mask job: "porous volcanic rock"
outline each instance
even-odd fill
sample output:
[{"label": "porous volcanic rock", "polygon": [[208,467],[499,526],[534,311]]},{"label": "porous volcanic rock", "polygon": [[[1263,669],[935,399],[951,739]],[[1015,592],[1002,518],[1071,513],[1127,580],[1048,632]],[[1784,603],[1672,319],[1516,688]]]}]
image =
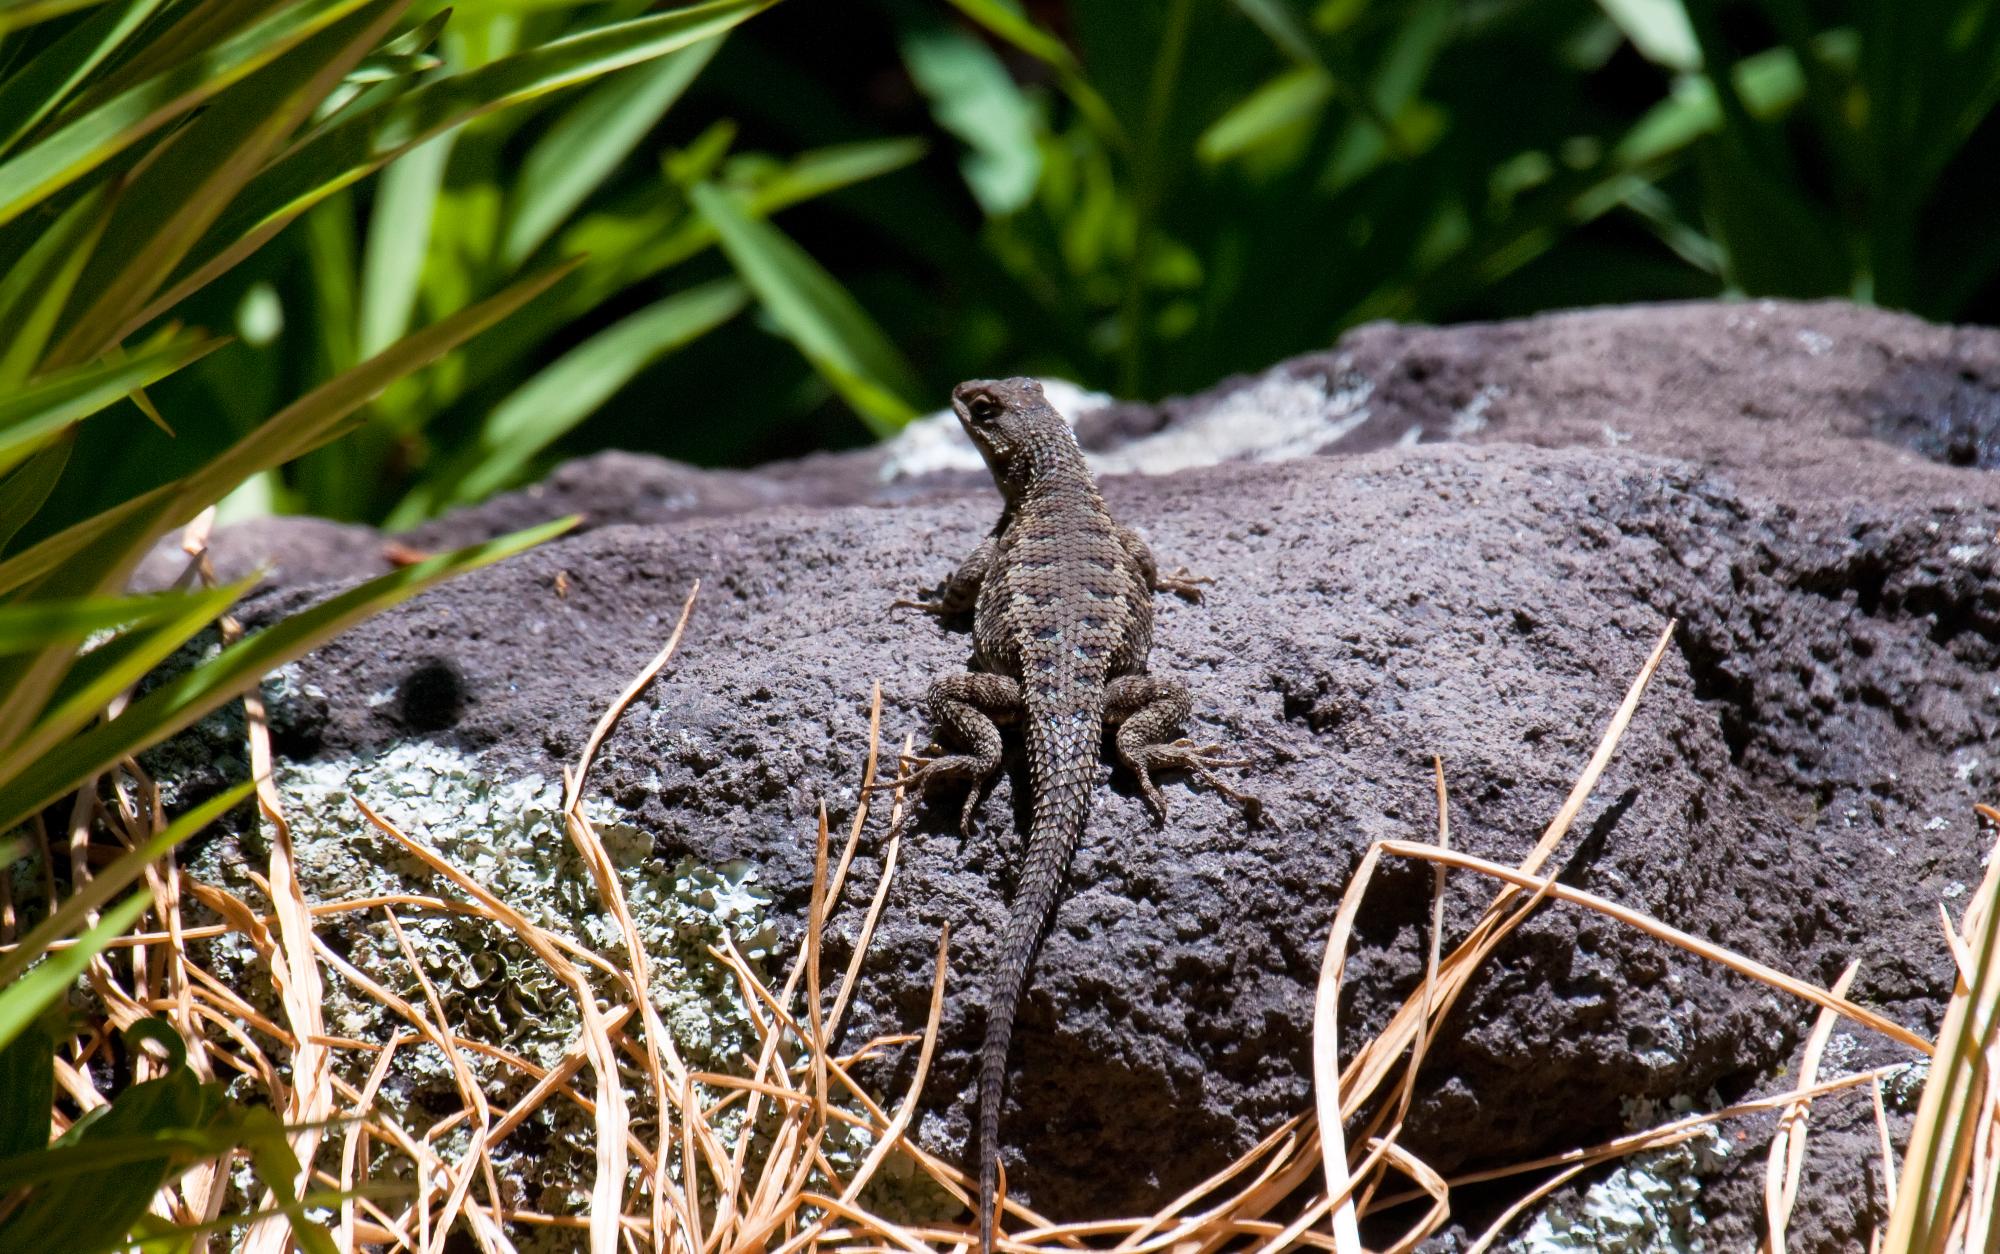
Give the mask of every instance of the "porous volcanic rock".
[{"label": "porous volcanic rock", "polygon": [[[1952,973],[1935,918],[1977,882],[1988,843],[1970,807],[1992,797],[2000,651],[2000,337],[1839,304],[1615,308],[1492,326],[1359,329],[1330,351],[1163,406],[1097,405],[1078,426],[1106,470],[1111,508],[1147,533],[1161,560],[1218,576],[1205,605],[1161,598],[1154,666],[1194,688],[1193,737],[1243,746],[1261,822],[1184,780],[1170,785],[1171,821],[1153,823],[1124,774],[1108,770],[1023,1010],[1005,1131],[1012,1187],[1061,1218],[1147,1209],[1202,1178],[1307,1104],[1312,995],[1327,927],[1347,877],[1370,841],[1434,831],[1433,759],[1443,759],[1456,847],[1515,862],[1556,812],[1651,645],[1674,619],[1673,644],[1620,749],[1552,865],[1563,879],[1803,977],[1827,983],[1859,957],[1854,996],[1924,1033],[1935,1029]],[[805,914],[816,809],[852,815],[871,684],[883,684],[885,741],[926,732],[918,704],[929,679],[965,665],[964,631],[887,605],[941,578],[992,524],[997,499],[935,429],[922,460],[905,445],[720,477],[609,454],[403,539],[420,547],[470,539],[584,505],[587,529],[383,614],[305,660],[294,679],[319,691],[321,754],[355,753],[416,736],[475,753],[493,776],[556,775],[608,703],[661,645],[693,580],[704,588],[680,654],[603,748],[592,791],[655,838],[660,861],[755,862],[787,929]],[[1587,1143],[1625,1130],[1629,1102],[1782,1089],[1811,1009],[1591,914],[1549,907],[1506,944],[1430,1051],[1407,1141],[1441,1170]],[[1020,857],[1024,778],[1012,759],[966,841],[951,803],[928,807],[912,829],[854,1008],[850,1044],[922,1023],[938,929],[951,926],[953,978],[920,1135],[937,1152],[958,1159],[970,1125],[981,986]],[[1391,865],[1360,919],[1342,1013],[1349,1041],[1380,1025],[1419,975],[1430,870]],[[1863,1249],[1882,1197],[1864,1097],[1826,1103],[1792,1248]],[[1711,1248],[1747,1248],[1759,1230],[1763,1143],[1754,1125],[1702,1199]],[[1453,878],[1445,926],[1458,936],[1492,893],[1489,882]],[[1911,1055],[1843,1028],[1833,1054],[1850,1070]],[[251,607],[266,621],[325,588],[283,580]],[[877,818],[851,882],[872,885],[882,848]],[[448,703],[395,698],[447,671]],[[832,923],[849,937],[865,903],[852,888]],[[885,1065],[893,1087],[914,1063],[907,1051]]]}]

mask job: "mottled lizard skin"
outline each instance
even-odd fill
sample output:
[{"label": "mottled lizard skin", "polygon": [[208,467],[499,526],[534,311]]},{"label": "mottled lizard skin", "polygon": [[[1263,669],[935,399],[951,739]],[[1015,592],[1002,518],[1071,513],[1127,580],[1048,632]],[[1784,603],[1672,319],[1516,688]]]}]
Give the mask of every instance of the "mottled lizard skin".
[{"label": "mottled lizard skin", "polygon": [[1240,803],[1255,804],[1214,777],[1210,768],[1242,765],[1219,748],[1172,738],[1192,706],[1184,683],[1147,673],[1156,589],[1198,598],[1200,581],[1181,573],[1162,578],[1144,541],[1111,518],[1068,425],[1031,378],[965,382],[953,391],[953,410],[984,458],[1005,501],[997,526],[945,584],[939,602],[897,602],[943,614],[974,613],[971,673],[942,677],[927,692],[926,707],[937,733],[962,751],[920,760],[899,784],[925,792],[946,781],[968,785],[960,826],[969,836],[979,797],[1002,762],[1001,724],[1022,724],[1032,801],[1032,823],[1016,895],[989,984],[979,1094],[979,1225],[983,1254],[993,1251],[1000,1120],[1008,1053],[1018,1004],[1087,815],[1106,725],[1114,726],[1116,758],[1134,773],[1142,793],[1162,821],[1167,808],[1153,777],[1158,770],[1190,770]]}]

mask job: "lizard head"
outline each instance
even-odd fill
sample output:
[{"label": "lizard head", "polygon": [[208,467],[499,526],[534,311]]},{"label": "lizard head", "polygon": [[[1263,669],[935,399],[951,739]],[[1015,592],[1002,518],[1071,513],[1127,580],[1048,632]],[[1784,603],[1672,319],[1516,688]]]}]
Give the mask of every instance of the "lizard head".
[{"label": "lizard head", "polygon": [[1048,402],[1038,381],[1031,378],[1018,377],[1000,380],[973,380],[959,384],[952,393],[953,411],[986,462],[1002,492],[1012,498],[1026,487],[1030,479],[1050,466],[1073,459],[1082,461],[1067,422]]}]

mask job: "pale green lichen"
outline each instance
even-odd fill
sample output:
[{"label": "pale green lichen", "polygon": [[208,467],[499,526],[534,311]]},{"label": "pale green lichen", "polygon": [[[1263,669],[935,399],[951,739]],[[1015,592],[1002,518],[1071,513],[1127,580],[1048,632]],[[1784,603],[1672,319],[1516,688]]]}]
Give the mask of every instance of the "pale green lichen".
[{"label": "pale green lichen", "polygon": [[[440,745],[413,741],[359,756],[281,765],[277,777],[301,883],[313,903],[399,895],[464,900],[465,894],[365,821],[356,800],[439,854],[535,924],[570,937],[617,967],[630,967],[625,940],[561,821],[561,785],[541,777],[490,780],[474,758]],[[757,1041],[738,983],[709,951],[726,938],[754,962],[768,956],[778,939],[755,868],[745,862],[707,868],[687,858],[668,865],[656,858],[650,835],[587,803],[648,956],[653,1001],[682,1058],[694,1069],[735,1070]],[[577,1041],[580,1027],[574,994],[517,934],[488,920],[404,904],[395,910],[405,939],[436,991],[448,1028],[550,1067]],[[576,1104],[556,1098],[494,1151],[495,1166],[511,1203],[556,1213],[579,1213],[595,1175],[593,1124]],[[357,970],[429,1015],[427,997],[380,907],[318,917],[315,930]],[[432,1045],[402,1047],[380,1091],[384,1112],[418,1132],[460,1104],[450,1059]],[[377,1043],[409,1030],[406,1020],[344,979],[329,973],[322,988],[326,1029],[336,1036]],[[189,858],[189,873],[266,908],[247,871],[266,861],[270,832],[263,829],[235,840],[213,840]],[[247,939],[231,934],[201,946],[200,961],[233,988],[272,1010],[269,974]],[[467,1050],[462,1055],[493,1101],[517,1097],[531,1082],[516,1069]],[[375,1055],[352,1050],[339,1055],[349,1083],[360,1085]],[[521,1250],[567,1248],[571,1233],[530,1231]],[[448,1159],[465,1149],[470,1129],[461,1125],[436,1143]],[[408,1165],[384,1151],[377,1172],[403,1178]],[[644,1092],[646,1082],[636,1070],[622,1077],[628,1092]]]},{"label": "pale green lichen", "polygon": [[[1696,1254],[1711,1247],[1704,1241],[1708,1218],[1701,1205],[1706,1180],[1720,1172],[1730,1151],[1727,1142],[1711,1128],[1695,1138],[1669,1148],[1628,1158],[1607,1176],[1545,1206],[1525,1233],[1506,1247],[1527,1254],[1581,1254],[1586,1251],[1613,1254]],[[1697,1105],[1687,1098],[1675,1098],[1664,1107],[1650,1101],[1628,1103],[1627,1118],[1634,1128],[1650,1126],[1691,1112]]]}]

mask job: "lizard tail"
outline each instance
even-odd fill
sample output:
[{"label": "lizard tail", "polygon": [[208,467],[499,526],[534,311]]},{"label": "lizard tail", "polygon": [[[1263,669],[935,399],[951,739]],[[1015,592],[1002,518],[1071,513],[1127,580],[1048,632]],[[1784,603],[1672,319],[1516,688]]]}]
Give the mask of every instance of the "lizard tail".
[{"label": "lizard tail", "polygon": [[[1037,951],[1054,913],[1065,872],[1084,826],[1091,782],[1097,765],[1094,743],[1088,747],[1088,756],[1065,744],[1069,752],[1037,754],[1038,741],[1048,745],[1045,728],[1031,725],[1028,736],[1031,761],[1063,761],[1066,767],[1048,773],[1057,776],[1047,787],[1037,780],[1037,800],[1021,878],[989,984],[979,1087],[979,1209],[981,1254],[993,1254],[996,1234],[996,1190],[1000,1148],[999,1125],[1004,1098],[1007,1061],[1017,1009]],[[1059,732],[1052,740],[1068,739]]]}]

